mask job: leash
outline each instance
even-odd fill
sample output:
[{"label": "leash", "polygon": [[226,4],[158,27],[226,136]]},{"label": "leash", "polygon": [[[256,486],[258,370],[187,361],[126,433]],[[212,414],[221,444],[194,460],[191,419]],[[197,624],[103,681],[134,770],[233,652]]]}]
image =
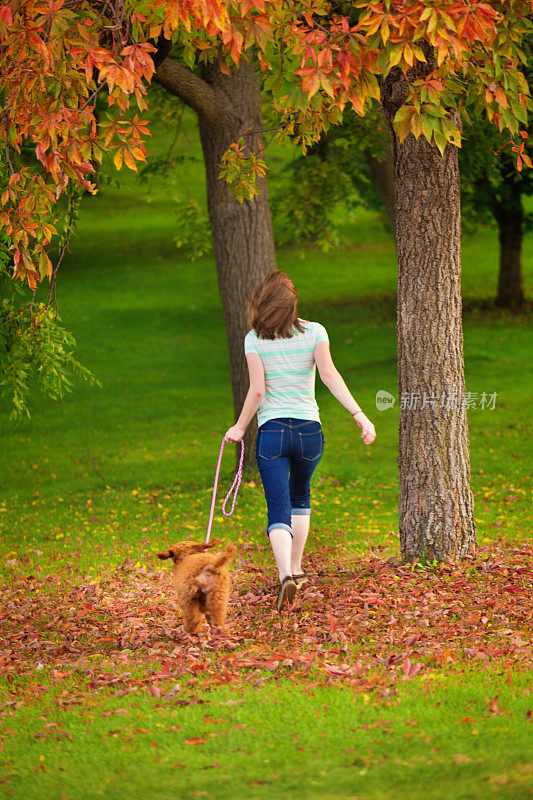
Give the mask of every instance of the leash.
[{"label": "leash", "polygon": [[[235,507],[238,491],[241,483],[244,454],[244,441],[241,439],[241,451],[239,465],[233,483],[222,504],[222,513],[226,516],[230,516],[233,512]],[[222,441],[217,464],[214,482],[209,520],[207,528],[205,543],[209,542],[213,520],[219,475],[225,444],[225,440],[223,437]],[[228,513],[225,509],[226,504],[232,493],[234,491],[231,509]]]}]

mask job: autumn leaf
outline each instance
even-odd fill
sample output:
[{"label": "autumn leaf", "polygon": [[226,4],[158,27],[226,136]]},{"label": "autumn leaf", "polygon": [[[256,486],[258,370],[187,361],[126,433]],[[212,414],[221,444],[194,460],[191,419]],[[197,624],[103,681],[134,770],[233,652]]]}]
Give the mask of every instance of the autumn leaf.
[{"label": "autumn leaf", "polygon": [[501,713],[498,704],[498,695],[497,695],[489,701],[488,705],[488,709],[492,715],[498,715]]}]

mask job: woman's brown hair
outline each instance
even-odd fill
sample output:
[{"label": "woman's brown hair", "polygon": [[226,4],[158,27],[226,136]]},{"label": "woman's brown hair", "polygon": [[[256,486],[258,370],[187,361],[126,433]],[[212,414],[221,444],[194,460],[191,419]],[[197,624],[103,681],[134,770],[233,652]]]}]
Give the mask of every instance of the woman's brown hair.
[{"label": "woman's brown hair", "polygon": [[295,331],[303,332],[305,329],[297,314],[298,293],[291,278],[281,270],[275,269],[267,274],[254,288],[250,294],[247,306],[247,318],[249,327],[254,329],[256,333],[266,339],[285,338],[291,337]]}]

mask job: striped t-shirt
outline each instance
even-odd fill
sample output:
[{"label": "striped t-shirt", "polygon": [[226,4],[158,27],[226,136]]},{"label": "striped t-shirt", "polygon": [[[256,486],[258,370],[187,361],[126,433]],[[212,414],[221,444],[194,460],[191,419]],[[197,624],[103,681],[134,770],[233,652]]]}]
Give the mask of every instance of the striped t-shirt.
[{"label": "striped t-shirt", "polygon": [[295,331],[290,338],[265,339],[257,335],[253,328],[246,336],[244,342],[245,354],[254,352],[259,355],[263,363],[265,378],[265,393],[257,413],[259,427],[269,420],[280,417],[291,417],[300,419],[320,421],[318,406],[315,399],[315,371],[314,349],[317,343],[323,341],[329,341],[325,328],[319,323],[300,320],[304,326],[304,332]]}]

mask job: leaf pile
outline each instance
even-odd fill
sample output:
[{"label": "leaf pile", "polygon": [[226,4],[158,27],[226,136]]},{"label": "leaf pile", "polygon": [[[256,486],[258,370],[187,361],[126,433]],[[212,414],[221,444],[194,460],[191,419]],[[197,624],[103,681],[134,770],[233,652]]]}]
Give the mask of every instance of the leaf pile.
[{"label": "leaf pile", "polygon": [[230,636],[212,637],[207,628],[198,638],[184,634],[167,568],[135,566],[128,557],[121,566],[100,575],[98,581],[76,580],[72,569],[40,577],[15,575],[18,560],[13,559],[13,581],[3,587],[0,622],[3,647],[0,657],[0,671],[7,674],[14,704],[24,690],[20,676],[27,676],[26,691],[43,691],[36,680],[40,674],[58,682],[70,677],[94,690],[107,686],[120,695],[146,687],[156,698],[185,703],[189,693],[222,683],[250,681],[256,686],[282,675],[317,682],[344,682],[365,693],[376,689],[380,697],[389,697],[397,682],[419,676],[432,680],[436,669],[460,667],[468,662],[526,669],[531,666],[531,546],[480,549],[476,558],[457,566],[443,564],[436,568],[397,564],[374,553],[359,559],[326,547],[311,554],[308,568],[312,579],[289,610],[279,616],[274,610],[275,582],[260,564],[263,547],[244,545],[234,571],[229,614]]}]

